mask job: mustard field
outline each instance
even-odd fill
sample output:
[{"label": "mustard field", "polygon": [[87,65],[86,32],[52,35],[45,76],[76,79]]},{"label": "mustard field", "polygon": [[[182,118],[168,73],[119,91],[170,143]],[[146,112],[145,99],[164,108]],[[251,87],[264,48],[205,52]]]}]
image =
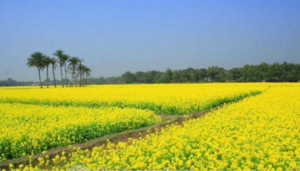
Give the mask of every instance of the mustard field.
[{"label": "mustard field", "polygon": [[173,170],[300,170],[300,139],[299,135],[300,127],[300,97],[296,95],[300,93],[300,86],[297,87],[274,87],[259,95],[254,97],[250,97],[234,104],[227,105],[220,109],[213,111],[201,118],[189,120],[182,125],[172,125],[168,127],[161,132],[152,134],[143,139],[134,139],[131,143],[121,142],[116,145],[112,143],[105,147],[103,146],[96,147],[91,150],[78,150],[68,155],[63,154],[51,160],[41,158],[38,165],[33,167],[21,165],[20,168],[31,169],[37,169],[50,168],[47,165],[51,164],[51,169],[60,169],[64,170],[77,164],[83,164],[90,169],[110,169],[114,170],[123,169],[129,170],[133,169],[162,170],[168,169]]},{"label": "mustard field", "polygon": [[61,88],[41,89],[37,87],[9,88],[0,88],[0,102],[11,103],[17,103],[41,105],[62,106],[70,106],[101,107],[118,107],[123,108],[125,107],[151,110],[156,113],[165,114],[185,114],[203,111],[219,105],[226,102],[236,101],[250,95],[257,94],[267,89],[269,85],[265,84],[234,84],[165,84],[147,85],[143,84],[133,85],[113,85],[93,86],[73,88]]},{"label": "mustard field", "polygon": [[98,137],[128,130],[140,128],[163,122],[158,114],[175,115],[186,115],[199,112],[223,105],[199,118],[186,120],[181,124],[173,124],[159,130],[155,133],[149,133],[146,137],[117,143],[110,143],[87,150],[76,149],[73,153],[68,154],[62,153],[53,158],[45,157],[29,164],[10,165],[11,169],[40,170],[46,169],[67,170],[71,167],[81,165],[92,170],[102,169],[117,170],[242,170],[300,170],[300,84],[280,83],[225,83],[221,84],[172,84],[150,85],[112,85],[71,88],[60,88],[40,89],[36,87],[0,88],[0,116],[1,120],[0,131],[0,162],[18,157],[39,154],[51,149],[81,143]]},{"label": "mustard field", "polygon": [[144,127],[161,122],[161,118],[155,115],[152,111],[124,108],[125,109],[115,108],[109,108],[93,109],[82,107],[57,107],[17,104],[10,104],[0,103],[0,117],[1,121],[0,132],[0,149],[1,153],[0,161],[3,160],[25,156],[33,154],[37,154],[50,149],[80,143],[98,137],[127,130]]}]

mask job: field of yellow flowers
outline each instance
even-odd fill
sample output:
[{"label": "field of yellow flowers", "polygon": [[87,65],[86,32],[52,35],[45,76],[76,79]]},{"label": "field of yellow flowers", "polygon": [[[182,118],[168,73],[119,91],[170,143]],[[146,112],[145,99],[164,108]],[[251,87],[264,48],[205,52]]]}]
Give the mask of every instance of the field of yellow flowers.
[{"label": "field of yellow flowers", "polygon": [[81,88],[75,88],[40,89],[36,87],[8,88],[0,88],[0,102],[11,103],[17,103],[54,106],[70,106],[101,107],[110,107],[148,109],[160,114],[183,114],[194,113],[209,109],[226,102],[236,101],[250,95],[256,94],[268,88],[269,84],[229,84],[168,84],[146,85],[141,84],[137,85],[114,85],[92,86]]},{"label": "field of yellow flowers", "polygon": [[116,144],[111,143],[106,146],[100,146],[90,150],[79,150],[69,155],[62,154],[51,160],[44,158],[39,159],[39,164],[33,167],[21,165],[19,167],[23,169],[40,169],[47,168],[65,170],[77,164],[83,165],[93,170],[98,169],[125,169],[129,170],[133,169],[166,170],[164,169],[179,170],[276,170],[300,170],[300,95],[300,85],[290,86],[279,85],[272,87],[263,93],[254,97],[250,97],[234,104],[226,105],[222,108],[213,111],[201,118],[189,120],[180,125],[172,125],[161,131],[150,135],[143,139],[134,139],[129,143],[123,142]]},{"label": "field of yellow flowers", "polygon": [[161,122],[161,118],[154,113],[173,114],[188,114],[203,111],[227,102],[231,102],[239,100],[247,96],[258,94],[270,87],[266,84],[172,84],[165,85],[117,85],[93,86],[75,89],[70,88],[42,89],[35,87],[5,87],[0,88],[0,117],[1,121],[0,130],[0,162],[6,160],[39,153],[57,147],[61,147],[84,142],[94,138],[126,130],[144,127]]},{"label": "field of yellow flowers", "polygon": [[156,123],[161,122],[161,118],[156,115],[151,111],[125,108],[105,108],[95,109],[83,107],[58,107],[44,106],[20,104],[0,103],[0,118],[1,122],[0,127],[0,162],[9,159],[33,154],[37,154],[55,147],[61,147],[78,143],[85,142],[91,139],[109,134],[120,132],[126,130],[134,129],[148,126]]}]

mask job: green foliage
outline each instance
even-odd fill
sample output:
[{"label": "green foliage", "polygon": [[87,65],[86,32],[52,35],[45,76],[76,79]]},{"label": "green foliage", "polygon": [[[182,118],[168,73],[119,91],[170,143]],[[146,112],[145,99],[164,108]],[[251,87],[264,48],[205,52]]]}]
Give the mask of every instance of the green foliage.
[{"label": "green foliage", "polygon": [[28,67],[35,67],[39,69],[43,69],[44,67],[44,59],[45,55],[41,52],[35,52],[28,58],[27,63]]},{"label": "green foliage", "polygon": [[155,71],[151,71],[145,72],[139,71],[135,73],[128,72],[124,73],[121,77],[110,77],[106,78],[102,77],[96,78],[90,78],[89,81],[90,84],[115,84],[148,83],[188,83],[211,82],[261,82],[265,81],[270,82],[296,82],[300,80],[300,64],[294,64],[285,62],[281,64],[277,63],[271,64],[263,63],[259,65],[246,65],[240,68],[233,68],[228,70],[217,66],[213,66],[208,68],[204,68],[196,69],[190,68],[182,70],[175,70],[167,69],[166,72]]}]

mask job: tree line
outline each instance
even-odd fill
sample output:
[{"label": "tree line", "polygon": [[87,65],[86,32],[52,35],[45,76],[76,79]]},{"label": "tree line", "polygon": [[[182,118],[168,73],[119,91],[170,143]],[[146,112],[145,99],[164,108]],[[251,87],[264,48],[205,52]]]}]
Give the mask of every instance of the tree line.
[{"label": "tree line", "polygon": [[144,83],[188,83],[211,82],[296,82],[300,81],[300,64],[297,64],[284,62],[282,63],[274,63],[272,64],[262,63],[258,65],[245,65],[242,67],[238,67],[230,69],[225,69],[221,67],[216,66],[212,66],[207,68],[198,68],[200,69],[189,68],[181,70],[174,70],[168,69],[164,72],[158,71],[152,71],[144,72],[140,71],[133,73],[128,71],[118,77],[109,77],[89,78],[89,83],[94,84],[121,84]]},{"label": "tree line", "polygon": [[0,80],[0,86],[25,86],[32,85],[35,83],[32,81],[18,81],[11,79],[13,78],[9,78],[6,80]]},{"label": "tree line", "polygon": [[[83,86],[90,84],[121,84],[144,83],[187,83],[210,82],[284,82],[300,82],[300,64],[297,64],[284,62],[282,63],[274,63],[272,64],[262,63],[258,65],[245,65],[242,67],[238,67],[230,69],[226,69],[216,66],[195,69],[193,68],[189,68],[181,70],[174,70],[168,69],[164,72],[158,71],[150,71],[144,72],[140,71],[133,73],[128,71],[120,76],[112,77],[87,78],[90,74],[91,70],[82,70],[82,74],[85,75]],[[54,52],[59,59],[57,64],[59,64],[61,73],[61,80],[55,80],[45,79],[42,83],[66,86],[70,84],[70,86],[74,85],[72,80],[67,79],[67,71],[72,74],[73,72],[72,63],[66,64],[69,61],[70,57],[62,57],[66,55],[60,50]],[[19,82],[10,78],[9,79],[0,81],[0,86],[7,86],[30,85],[35,84],[34,82],[28,81]],[[77,70],[75,67],[75,81],[79,75],[80,76],[79,66],[77,63]],[[63,68],[65,72],[65,78],[63,78]],[[54,70],[56,68],[55,64]]]},{"label": "tree line", "polygon": [[[5,80],[0,80],[0,86],[27,86],[38,85],[41,83],[34,81],[18,81],[11,78],[9,78]],[[49,84],[50,85],[54,85],[54,81],[53,79],[51,80],[50,78],[48,79],[45,78],[42,82],[43,85]],[[64,84],[65,80],[64,78],[62,83],[62,80],[55,80],[56,84],[56,85],[60,85]],[[72,81],[69,79],[66,81],[69,83]],[[87,85],[86,82],[87,81],[85,78],[84,82],[85,80],[85,85]]]},{"label": "tree line", "polygon": [[[57,82],[55,74],[55,70],[58,66],[60,67],[61,79],[61,83],[62,87],[73,86],[77,87],[77,81],[79,76],[79,86],[86,86],[88,77],[90,76],[91,70],[90,68],[82,64],[84,60],[77,57],[72,57],[64,52],[63,50],[57,50],[53,55],[56,57],[50,57],[46,55],[41,52],[36,52],[32,53],[30,57],[27,60],[27,64],[29,68],[33,67],[37,68],[38,72],[39,80],[40,87],[43,88],[41,73],[45,68],[46,70],[47,84],[47,88],[49,88],[50,81],[49,76],[49,67],[53,68],[52,69],[53,78],[54,82],[54,87],[58,86],[57,85]],[[67,77],[68,73],[68,68],[71,72],[72,78],[71,82],[69,81]],[[64,69],[64,78],[63,75],[63,67]]]}]

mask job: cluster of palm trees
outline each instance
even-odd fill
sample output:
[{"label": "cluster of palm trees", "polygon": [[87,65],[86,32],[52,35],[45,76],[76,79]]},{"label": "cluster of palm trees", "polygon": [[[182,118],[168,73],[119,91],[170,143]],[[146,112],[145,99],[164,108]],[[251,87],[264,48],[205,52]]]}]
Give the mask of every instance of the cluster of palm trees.
[{"label": "cluster of palm trees", "polygon": [[[54,86],[56,87],[56,83],[55,70],[59,64],[61,74],[62,86],[63,87],[73,86],[77,87],[77,81],[79,76],[79,85],[80,87],[88,85],[87,84],[87,79],[91,72],[91,69],[86,66],[82,64],[83,60],[77,57],[71,57],[67,54],[65,54],[63,50],[57,50],[53,55],[57,57],[52,57],[47,56],[41,52],[36,52],[32,53],[27,62],[28,67],[34,67],[38,69],[38,71],[40,87],[43,88],[41,76],[41,70],[42,72],[45,68],[46,69],[47,79],[47,88],[49,88],[49,67],[52,67],[53,78],[54,82]],[[72,76],[72,80],[70,84],[68,83],[67,74],[67,68],[72,71],[71,72]],[[63,69],[64,67],[65,79],[63,76]]]}]

